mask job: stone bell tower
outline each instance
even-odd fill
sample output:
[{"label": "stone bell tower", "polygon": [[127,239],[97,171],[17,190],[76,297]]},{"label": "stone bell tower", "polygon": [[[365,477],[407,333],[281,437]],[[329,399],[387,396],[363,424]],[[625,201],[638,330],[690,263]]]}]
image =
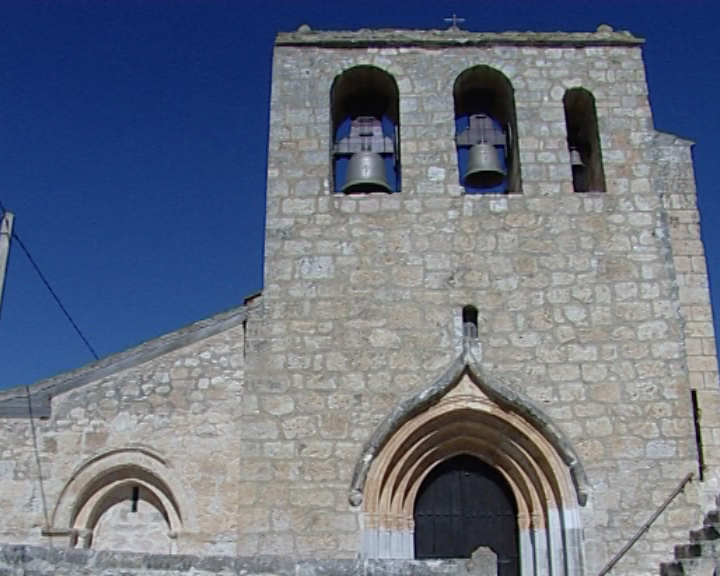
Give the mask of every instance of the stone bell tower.
[{"label": "stone bell tower", "polygon": [[[653,128],[639,38],[604,26],[594,33],[474,33],[462,31],[370,30],[354,32],[317,32],[306,28],[277,36],[274,56],[268,173],[265,279],[261,316],[248,322],[249,363],[244,401],[238,547],[240,554],[266,553],[321,557],[425,558],[467,555],[478,546],[493,547],[503,576],[596,574],[690,473],[695,478],[617,565],[626,574],[652,574],[701,519],[701,511],[716,491],[720,462],[717,364],[703,248],[700,240],[690,143]],[[503,520],[466,524],[469,509],[478,519],[491,512]]]}]

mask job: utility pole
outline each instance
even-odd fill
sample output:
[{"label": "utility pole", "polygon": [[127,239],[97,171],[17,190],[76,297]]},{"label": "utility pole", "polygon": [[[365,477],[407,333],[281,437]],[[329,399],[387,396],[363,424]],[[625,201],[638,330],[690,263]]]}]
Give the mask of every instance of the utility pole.
[{"label": "utility pole", "polygon": [[0,224],[0,313],[2,309],[2,301],[4,290],[6,274],[12,236],[14,219],[14,214],[10,212],[4,212],[2,216],[2,220]]}]

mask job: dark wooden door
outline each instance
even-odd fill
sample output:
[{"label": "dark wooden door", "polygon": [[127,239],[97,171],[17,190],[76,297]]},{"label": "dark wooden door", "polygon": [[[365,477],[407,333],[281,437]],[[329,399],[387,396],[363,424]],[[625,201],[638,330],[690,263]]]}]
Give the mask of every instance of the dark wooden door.
[{"label": "dark wooden door", "polygon": [[477,458],[463,455],[449,459],[434,468],[421,485],[415,505],[415,550],[417,558],[467,558],[480,546],[491,548],[498,557],[498,576],[519,576],[517,512],[516,504],[509,486],[500,473]]}]

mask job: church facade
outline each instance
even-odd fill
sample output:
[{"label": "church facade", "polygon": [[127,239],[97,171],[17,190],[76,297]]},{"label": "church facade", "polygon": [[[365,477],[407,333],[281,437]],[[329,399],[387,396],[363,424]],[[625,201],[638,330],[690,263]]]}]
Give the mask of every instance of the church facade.
[{"label": "church facade", "polygon": [[657,510],[658,518],[617,564],[624,574],[653,574],[703,521],[720,489],[720,403],[714,333],[689,142],[654,129],[639,38],[602,26],[594,33],[473,33],[462,31],[373,30],[319,33],[306,27],[278,35],[274,53],[268,165],[264,289],[234,309],[68,374],[0,394],[0,542],[175,554],[399,559],[467,557],[480,546],[494,550],[500,576],[596,575]]}]

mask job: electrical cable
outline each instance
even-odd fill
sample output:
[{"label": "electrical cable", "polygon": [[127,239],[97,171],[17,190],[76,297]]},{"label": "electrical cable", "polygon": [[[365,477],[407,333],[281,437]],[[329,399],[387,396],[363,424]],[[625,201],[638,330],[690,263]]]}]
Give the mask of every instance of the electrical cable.
[{"label": "electrical cable", "polygon": [[[99,360],[99,357],[71,316],[53,289],[26,247],[16,232],[13,231],[12,237],[16,240],[21,249],[25,254],[31,264],[59,307],[85,345],[93,356],[95,360]],[[0,208],[4,214],[6,210],[0,199]]]},{"label": "electrical cable", "polygon": [[32,257],[22,241],[16,233],[13,233],[13,237],[27,257],[33,267],[68,320],[76,332],[82,340],[95,359],[99,361],[99,357],[80,329],[74,321],[45,277]]},{"label": "electrical cable", "polygon": [[[45,523],[45,527],[50,528],[49,514],[46,495],[44,487],[41,462],[31,396],[30,387],[26,386],[26,391],[31,432],[38,477],[39,487],[42,504]],[[89,350],[95,359],[100,359],[68,312],[36,263],[27,248],[17,234],[13,232],[12,236],[18,244],[66,317]],[[7,211],[0,199],[0,207],[3,217]],[[51,534],[49,540],[50,548],[54,547]]]}]

